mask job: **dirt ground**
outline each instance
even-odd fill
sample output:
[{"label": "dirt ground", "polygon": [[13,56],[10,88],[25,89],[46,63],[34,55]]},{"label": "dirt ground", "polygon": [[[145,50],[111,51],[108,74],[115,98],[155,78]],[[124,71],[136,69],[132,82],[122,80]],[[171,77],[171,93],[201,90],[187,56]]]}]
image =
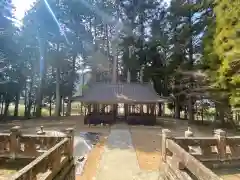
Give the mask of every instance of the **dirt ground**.
[{"label": "dirt ground", "polygon": [[214,170],[214,172],[224,180],[240,180],[240,168],[229,168],[227,169],[222,169]]},{"label": "dirt ground", "polygon": [[161,135],[160,137],[161,130],[159,129],[152,129],[152,130],[141,128],[136,127],[132,127],[131,129],[130,127],[132,138],[132,142],[136,151],[136,153],[140,169],[145,170],[157,170],[162,167],[161,166]]},{"label": "dirt ground", "polygon": [[12,175],[25,166],[32,161],[30,160],[13,160],[1,159],[0,162],[0,180],[8,179],[7,178],[7,177]]},{"label": "dirt ground", "polygon": [[76,180],[93,180],[93,179],[96,175],[97,170],[99,166],[99,161],[100,163],[101,156],[104,150],[104,146],[107,139],[109,133],[107,132],[106,132],[100,137],[100,141],[99,141],[88,155],[88,157],[85,165],[83,170],[83,174],[81,175],[76,175]]},{"label": "dirt ground", "polygon": [[[158,121],[160,121],[161,126],[146,127],[142,126],[131,126],[130,128],[132,136],[132,140],[134,147],[135,147],[139,165],[142,170],[156,170],[161,169],[162,165],[161,156],[161,138],[162,129],[167,129],[171,130],[173,136],[184,136],[184,132],[190,127],[195,136],[201,137],[206,136],[213,136],[213,128],[211,127],[205,126],[187,125],[189,124],[185,121],[175,121],[172,119],[163,118],[165,119],[158,119]],[[232,131],[227,130],[227,134],[230,135],[234,135],[236,134]]]}]

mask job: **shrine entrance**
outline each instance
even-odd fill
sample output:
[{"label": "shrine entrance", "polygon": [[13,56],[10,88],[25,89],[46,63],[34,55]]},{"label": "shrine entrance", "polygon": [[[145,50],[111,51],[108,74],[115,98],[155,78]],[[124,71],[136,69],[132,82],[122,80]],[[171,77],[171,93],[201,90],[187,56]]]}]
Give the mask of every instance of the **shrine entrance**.
[{"label": "shrine entrance", "polygon": [[117,106],[116,121],[119,122],[125,122],[126,120],[126,112],[124,106],[124,104],[122,103],[118,103]]}]

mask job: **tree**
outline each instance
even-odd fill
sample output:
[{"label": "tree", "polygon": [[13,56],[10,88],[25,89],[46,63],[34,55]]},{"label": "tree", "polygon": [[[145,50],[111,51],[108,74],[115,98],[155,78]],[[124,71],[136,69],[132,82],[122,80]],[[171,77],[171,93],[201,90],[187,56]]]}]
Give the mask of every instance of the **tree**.
[{"label": "tree", "polygon": [[235,1],[231,3],[226,1],[217,2],[214,9],[216,16],[216,30],[214,36],[214,50],[219,58],[220,64],[217,71],[217,75],[218,75],[216,80],[217,86],[224,89],[228,89],[230,94],[229,99],[231,104],[236,106],[240,104],[240,76],[239,72],[240,66],[240,44],[239,46],[240,38],[240,33],[239,29],[240,25],[239,19],[240,17],[240,13],[239,2]]}]

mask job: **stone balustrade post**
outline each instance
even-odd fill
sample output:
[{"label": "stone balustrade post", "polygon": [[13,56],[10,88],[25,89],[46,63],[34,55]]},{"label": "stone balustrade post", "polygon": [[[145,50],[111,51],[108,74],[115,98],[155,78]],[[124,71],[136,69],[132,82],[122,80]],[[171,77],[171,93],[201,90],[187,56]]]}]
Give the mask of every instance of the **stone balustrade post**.
[{"label": "stone balustrade post", "polygon": [[217,149],[218,147],[218,151],[220,158],[220,159],[224,159],[226,156],[226,132],[221,129],[216,129],[218,130],[215,130],[214,134],[216,135],[213,135],[217,138],[218,144]]},{"label": "stone balustrade post", "polygon": [[69,146],[69,152],[70,154],[68,155],[73,156],[73,152],[74,146],[73,148],[74,144],[74,129],[72,128],[67,128],[65,131],[67,135],[67,137],[68,137],[70,141]]},{"label": "stone balustrade post", "polygon": [[17,154],[20,150],[19,136],[21,135],[20,126],[15,126],[11,128],[10,131],[10,153],[12,158],[15,159],[15,158]]},{"label": "stone balustrade post", "polygon": [[39,127],[41,128],[37,131],[37,135],[45,135],[47,133],[45,132],[44,131],[44,127],[42,126]]},{"label": "stone balustrade post", "polygon": [[[194,135],[194,134],[191,129],[191,127],[188,127],[187,132],[186,130],[184,136],[185,134],[185,138],[193,137]],[[193,151],[192,147],[187,146],[189,145],[183,144],[182,143],[182,147],[186,150],[188,151],[186,152],[190,152]]]},{"label": "stone balustrade post", "polygon": [[163,129],[162,132],[162,159],[165,163],[166,161],[167,153],[168,153],[166,145],[167,141],[166,143],[167,139],[168,139],[172,138],[172,134],[170,130],[168,129]]},{"label": "stone balustrade post", "polygon": [[192,132],[190,127],[189,126],[186,132],[185,130],[185,137],[193,137],[194,135],[194,133]]}]

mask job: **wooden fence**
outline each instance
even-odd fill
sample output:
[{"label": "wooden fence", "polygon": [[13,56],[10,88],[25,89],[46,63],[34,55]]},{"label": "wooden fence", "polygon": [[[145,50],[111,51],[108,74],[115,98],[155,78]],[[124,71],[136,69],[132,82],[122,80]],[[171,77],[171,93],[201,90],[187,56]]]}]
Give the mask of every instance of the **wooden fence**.
[{"label": "wooden fence", "polygon": [[[42,129],[38,134],[34,135],[25,135],[21,133],[19,125],[11,129],[9,133],[0,133],[0,158],[10,158],[18,160],[25,159],[25,158],[34,160],[33,161],[9,178],[7,178],[12,180],[41,179],[41,180],[48,179],[53,179],[58,173],[64,169],[64,167],[71,166],[73,165],[73,144],[74,138],[73,129],[71,128],[65,130],[65,134],[56,136],[50,136],[46,134]],[[63,179],[64,175],[57,179]]]},{"label": "wooden fence", "polygon": [[173,137],[171,131],[165,128],[162,132],[162,155],[163,161],[166,165],[165,172],[166,176],[170,179],[179,180],[191,179],[208,180],[218,180],[222,179],[210,170],[211,169],[232,166],[236,166],[240,164],[240,136],[227,137],[226,132],[220,129],[216,130],[213,137],[194,137],[194,133],[189,130],[185,132],[185,137]]}]

